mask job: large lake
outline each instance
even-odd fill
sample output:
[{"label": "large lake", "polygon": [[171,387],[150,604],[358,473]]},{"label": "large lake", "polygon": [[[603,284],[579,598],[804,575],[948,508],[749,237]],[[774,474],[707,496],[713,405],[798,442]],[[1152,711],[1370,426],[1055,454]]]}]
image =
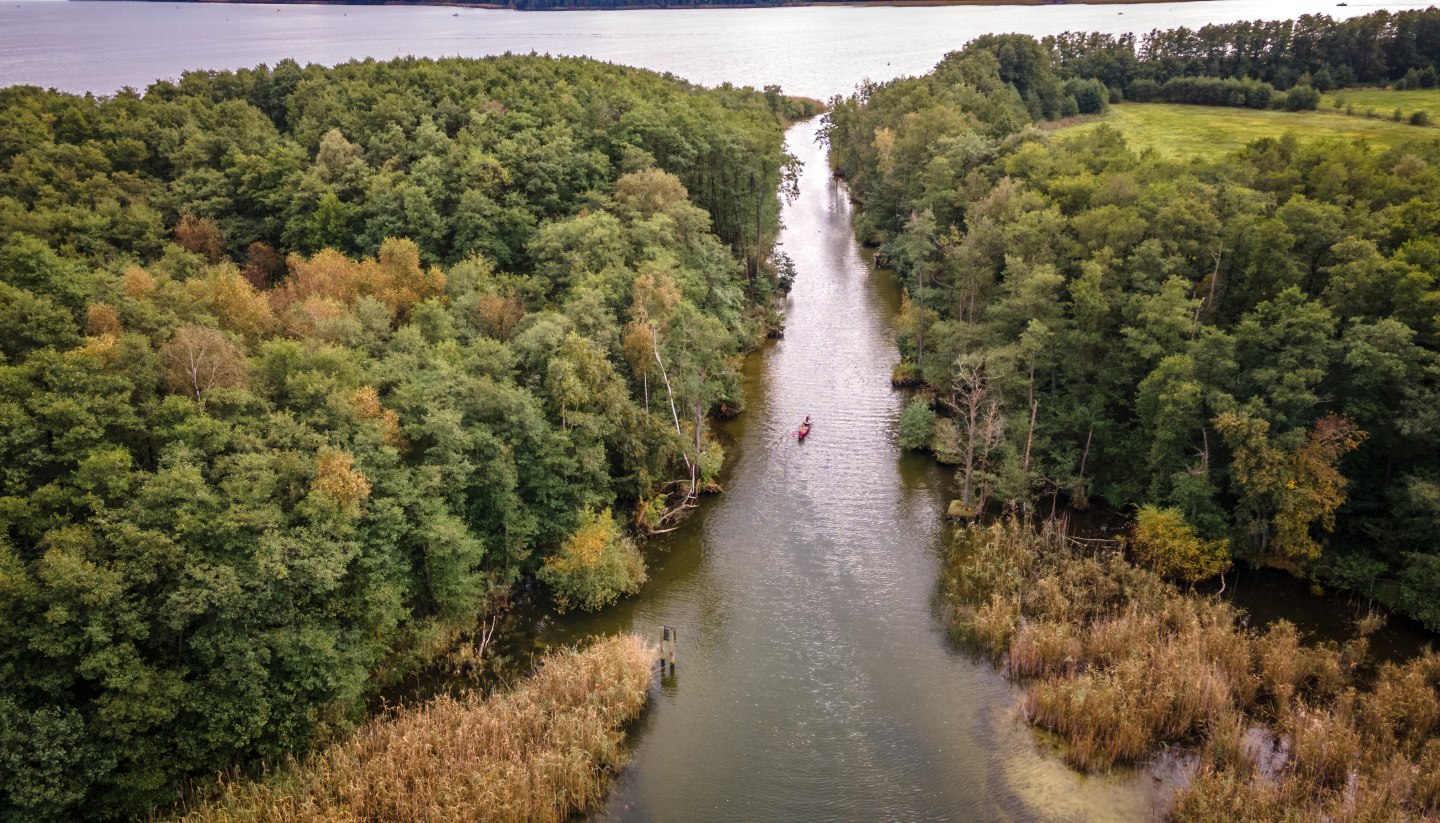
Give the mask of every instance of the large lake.
[{"label": "large lake", "polygon": [[331,64],[364,57],[493,55],[507,52],[581,55],[668,72],[702,84],[782,85],[787,92],[824,98],[849,91],[862,79],[880,80],[928,71],[943,54],[986,32],[1017,32],[1042,35],[1070,30],[1122,32],[1258,18],[1283,19],[1311,13],[1351,16],[1380,9],[1421,8],[1429,3],[1337,4],[1312,0],[1222,0],[1118,6],[810,7],[747,9],[521,12],[443,7],[355,7],[236,5],[148,2],[68,2],[64,0],[0,0],[0,85],[32,84],[76,92],[111,93],[126,86],[138,88],[194,68],[232,69],[285,59]]}]

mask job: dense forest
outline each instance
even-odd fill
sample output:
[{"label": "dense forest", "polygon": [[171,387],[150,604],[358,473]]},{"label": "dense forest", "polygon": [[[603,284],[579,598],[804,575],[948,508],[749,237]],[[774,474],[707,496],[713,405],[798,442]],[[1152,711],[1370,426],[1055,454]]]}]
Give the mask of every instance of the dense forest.
[{"label": "dense forest", "polygon": [[778,191],[794,171],[783,147],[783,122],[815,110],[772,89],[701,89],[669,77],[585,60],[508,57],[482,60],[404,60],[198,74],[101,99],[16,87],[0,90],[0,549],[0,820],[127,818],[175,799],[181,778],[306,748],[353,727],[375,689],[443,651],[524,576],[543,580],[561,607],[597,607],[639,587],[645,567],[628,532],[665,528],[710,481],[724,456],[708,432],[708,414],[740,408],[736,355],[775,327],[768,298],[784,285],[767,253],[778,227]]},{"label": "dense forest", "polygon": [[[1440,140],[1418,127],[1413,145],[1383,151],[1361,144],[1304,145],[1287,136],[1264,139],[1219,162],[1175,162],[1133,151],[1108,127],[1074,136],[1037,130],[1034,121],[1090,97],[1103,108],[1107,77],[1063,75],[1060,58],[1028,36],[986,36],[948,57],[926,76],[866,86],[833,106],[827,126],[833,162],[862,206],[856,230],[898,268],[907,284],[896,381],[925,385],[900,422],[902,444],[927,448],[958,467],[955,514],[974,515],[1001,505],[1042,515],[1097,502],[1146,515],[1166,540],[1154,563],[1182,581],[1210,577],[1236,557],[1288,567],[1352,589],[1440,626],[1440,350]],[[1415,30],[1435,31],[1440,11],[1409,18]],[[1361,31],[1393,18],[1376,15],[1354,24]],[[1402,78],[1414,67],[1399,61],[1385,71]],[[1161,33],[1149,42],[1185,41],[1181,34]]]},{"label": "dense forest", "polygon": [[1199,76],[1257,80],[1285,90],[1297,84],[1312,85],[1323,91],[1356,84],[1436,85],[1440,48],[1440,11],[1433,7],[1427,10],[1383,11],[1339,21],[1324,15],[1306,15],[1294,20],[1242,22],[1153,31],[1139,40],[1132,34],[1067,33],[1043,39],[1056,73],[1063,79],[1092,77],[1128,94],[1178,78]]}]

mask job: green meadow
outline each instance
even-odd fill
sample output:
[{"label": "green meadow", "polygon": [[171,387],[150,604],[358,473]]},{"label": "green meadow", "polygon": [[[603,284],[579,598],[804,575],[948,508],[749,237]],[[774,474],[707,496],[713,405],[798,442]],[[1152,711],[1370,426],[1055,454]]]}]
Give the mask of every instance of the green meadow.
[{"label": "green meadow", "polygon": [[1440,122],[1440,88],[1407,90],[1399,91],[1381,88],[1350,88],[1323,95],[1320,106],[1322,111],[1337,110],[1363,117],[1371,109],[1379,118],[1391,118],[1396,108],[1400,109],[1403,119],[1408,119],[1413,112],[1426,111],[1432,123]]},{"label": "green meadow", "polygon": [[[1320,140],[1347,141],[1362,139],[1378,145],[1393,146],[1417,140],[1440,140],[1440,129],[1413,126],[1388,119],[1351,116],[1325,109],[1309,112],[1294,112],[1154,103],[1114,105],[1106,114],[1062,127],[1066,133],[1076,133],[1106,124],[1122,132],[1131,146],[1139,150],[1152,149],[1164,156],[1214,158],[1224,156],[1260,138],[1293,134],[1302,141]],[[1379,92],[1385,94],[1410,94],[1406,92]],[[1434,95],[1429,91],[1415,93]]]}]

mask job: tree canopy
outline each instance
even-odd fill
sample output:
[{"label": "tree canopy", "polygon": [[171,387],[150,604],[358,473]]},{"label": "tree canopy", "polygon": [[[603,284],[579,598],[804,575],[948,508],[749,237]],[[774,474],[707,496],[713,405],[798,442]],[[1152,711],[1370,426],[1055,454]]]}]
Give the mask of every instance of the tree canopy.
[{"label": "tree canopy", "polygon": [[[1061,51],[1068,44],[1109,42],[1099,36],[1048,41],[990,35],[947,57],[928,75],[869,86],[833,104],[826,129],[835,165],[861,206],[855,227],[899,272],[907,286],[899,340],[905,373],[922,376],[938,421],[907,408],[901,432],[960,468],[958,511],[975,512],[996,503],[1024,508],[1065,499],[1080,507],[1096,499],[1121,508],[1144,506],[1154,546],[1177,546],[1206,563],[1161,563],[1183,580],[1224,564],[1208,560],[1227,539],[1234,553],[1326,577],[1440,626],[1437,520],[1440,515],[1440,244],[1440,142],[1418,128],[1414,144],[1381,150],[1361,143],[1317,147],[1277,134],[1220,161],[1173,161],[1127,148],[1121,135],[1105,126],[1083,134],[1041,131],[1032,124],[1066,108],[1066,77],[1110,81],[1104,62]],[[1433,11],[1333,24],[1336,32],[1379,23],[1388,38],[1405,24],[1416,38],[1440,19]],[[1318,68],[1281,49],[1275,73],[1226,73],[1275,79]],[[1169,42],[1193,42],[1184,32],[1152,35],[1146,61],[1162,61]],[[1323,23],[1308,19],[1269,27],[1297,31]],[[1205,32],[1221,38],[1252,30],[1242,25]]]},{"label": "tree canopy", "polygon": [[0,819],[11,821],[140,817],[176,797],[180,778],[305,748],[351,726],[375,689],[442,651],[519,578],[549,569],[562,603],[597,606],[638,585],[644,565],[620,526],[660,527],[704,484],[699,465],[717,454],[705,421],[714,407],[740,408],[736,355],[764,335],[776,273],[765,257],[776,231],[784,155],[782,125],[797,104],[773,90],[702,89],[665,76],[583,60],[510,56],[483,60],[410,60],[198,73],[106,99],[20,87],[0,90],[0,565]]}]

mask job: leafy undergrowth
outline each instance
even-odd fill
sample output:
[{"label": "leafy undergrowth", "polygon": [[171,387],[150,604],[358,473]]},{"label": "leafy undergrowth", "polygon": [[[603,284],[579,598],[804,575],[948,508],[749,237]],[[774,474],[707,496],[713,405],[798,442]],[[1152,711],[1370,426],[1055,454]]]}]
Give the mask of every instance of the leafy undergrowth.
[{"label": "leafy undergrowth", "polygon": [[217,797],[180,818],[189,823],[220,821],[466,821],[562,821],[597,804],[603,798],[609,775],[624,761],[623,730],[641,711],[647,698],[653,654],[639,638],[631,635],[605,639],[583,650],[552,652],[536,673],[508,692],[440,697],[421,706],[396,711],[367,724],[353,738],[288,767],[264,781],[234,780],[223,785]]},{"label": "leafy undergrowth", "polygon": [[1403,665],[1385,664],[1361,682],[1356,676],[1366,657],[1366,641],[1359,637],[1342,645],[1304,646],[1294,627],[1283,621],[1262,631],[1241,627],[1235,608],[1212,598],[1184,594],[1153,574],[1130,564],[1120,552],[1077,549],[1055,525],[1036,531],[1013,522],[958,530],[947,558],[943,583],[956,635],[1027,685],[1021,711],[1028,722],[1058,735],[1070,765],[1091,772],[1140,761],[1162,743],[1185,743],[1199,750],[1198,772],[1176,799],[1172,817],[1182,821],[1415,821],[1440,819],[1440,656],[1429,652]]}]

